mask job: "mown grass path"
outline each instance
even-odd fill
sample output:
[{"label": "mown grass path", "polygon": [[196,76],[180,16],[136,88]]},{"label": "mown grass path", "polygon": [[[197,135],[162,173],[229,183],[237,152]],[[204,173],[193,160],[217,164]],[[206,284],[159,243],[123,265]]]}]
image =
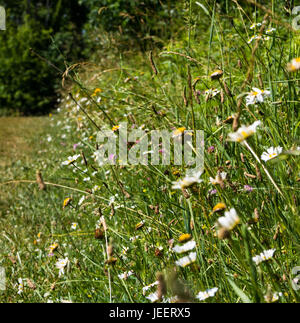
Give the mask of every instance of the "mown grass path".
[{"label": "mown grass path", "polygon": [[[40,143],[41,135],[49,122],[49,118],[45,117],[1,117],[0,122],[0,182],[4,182],[6,180],[10,180],[15,179],[16,176],[20,177],[23,169],[19,165],[26,165],[30,167],[31,162],[33,161],[40,147]],[[0,210],[6,205],[6,196],[7,190],[13,188],[6,186],[0,186]]]}]

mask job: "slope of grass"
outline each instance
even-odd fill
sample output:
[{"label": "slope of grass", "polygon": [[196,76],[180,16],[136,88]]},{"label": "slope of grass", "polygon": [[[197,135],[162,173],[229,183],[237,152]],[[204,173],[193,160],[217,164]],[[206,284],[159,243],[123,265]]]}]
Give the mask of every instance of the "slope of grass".
[{"label": "slope of grass", "polygon": [[[2,233],[0,240],[1,255],[0,264],[6,268],[9,277],[6,291],[1,296],[6,301],[37,302],[147,302],[164,290],[164,297],[158,301],[199,301],[198,292],[215,287],[219,290],[212,296],[204,299],[208,302],[299,302],[299,295],[295,287],[293,268],[299,265],[299,170],[299,81],[296,73],[288,73],[287,65],[293,57],[299,56],[297,34],[287,33],[285,24],[276,24],[268,19],[265,27],[253,29],[249,28],[254,21],[261,22],[266,19],[260,11],[249,17],[238,6],[233,12],[235,29],[215,7],[206,6],[206,19],[194,10],[187,11],[187,38],[169,42],[163,50],[154,50],[151,58],[143,53],[128,53],[118,56],[107,56],[97,65],[88,65],[78,73],[70,74],[76,82],[70,89],[72,96],[63,93],[59,112],[53,117],[40,145],[42,153],[35,156],[34,168],[42,171],[47,189],[40,191],[35,181],[35,174],[30,174],[31,183],[23,183],[8,197],[9,207],[0,222]],[[205,135],[205,161],[200,183],[178,190],[172,187],[172,183],[185,178],[188,165],[111,166],[99,164],[95,155],[100,146],[96,139],[100,129],[117,129],[122,122],[128,122],[128,129],[143,129],[149,134],[151,130],[201,129]],[[260,125],[244,142],[229,141],[231,134],[244,125],[249,125],[260,120]],[[237,214],[236,225],[224,231],[219,219],[235,209]],[[178,254],[173,247],[185,245],[181,240],[184,233],[196,244],[190,251]],[[263,102],[247,105],[246,98],[251,92],[260,92],[253,88],[264,90]],[[281,154],[264,162],[261,157],[269,147],[282,147]],[[177,260],[195,251],[196,255],[185,267],[179,266]],[[255,257],[267,250],[274,250],[269,259],[264,259],[258,264]],[[209,76],[216,68],[223,71],[218,79]],[[74,162],[66,163],[68,156],[74,156]],[[214,96],[205,91],[217,89]],[[247,41],[254,34],[261,35],[255,39]],[[61,264],[62,271],[57,267],[62,259],[66,265]]]}]

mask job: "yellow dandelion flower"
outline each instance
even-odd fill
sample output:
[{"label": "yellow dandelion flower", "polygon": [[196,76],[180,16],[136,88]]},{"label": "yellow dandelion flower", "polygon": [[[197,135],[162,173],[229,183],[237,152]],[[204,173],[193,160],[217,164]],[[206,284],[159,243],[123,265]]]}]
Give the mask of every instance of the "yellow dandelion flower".
[{"label": "yellow dandelion flower", "polygon": [[210,79],[218,79],[222,77],[223,75],[223,71],[221,70],[216,70],[212,73],[211,73],[210,77],[212,78]]},{"label": "yellow dandelion flower", "polygon": [[185,127],[181,127],[177,129],[173,132],[173,137],[176,137],[182,135],[186,129]]},{"label": "yellow dandelion flower", "polygon": [[66,198],[63,203],[63,209],[67,206],[68,206],[72,199],[70,198]]},{"label": "yellow dandelion flower", "polygon": [[97,87],[94,91],[94,93],[95,95],[102,92],[102,89],[98,88]]},{"label": "yellow dandelion flower", "polygon": [[222,203],[218,203],[214,206],[213,210],[213,214],[215,212],[223,211],[222,210],[226,209],[226,205],[225,204],[221,202]]},{"label": "yellow dandelion flower", "polygon": [[182,242],[186,242],[188,241],[192,238],[191,234],[183,234],[179,237],[178,241],[184,243]]},{"label": "yellow dandelion flower", "polygon": [[136,223],[135,230],[137,230],[143,227],[145,223],[145,221],[143,221],[139,222],[137,225]]}]

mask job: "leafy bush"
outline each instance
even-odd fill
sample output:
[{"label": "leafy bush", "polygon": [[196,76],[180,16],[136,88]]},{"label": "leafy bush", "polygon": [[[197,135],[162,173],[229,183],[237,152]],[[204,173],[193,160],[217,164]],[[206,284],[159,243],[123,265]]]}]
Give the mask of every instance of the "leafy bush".
[{"label": "leafy bush", "polygon": [[70,1],[64,0],[47,1],[47,5],[40,1],[33,4],[26,1],[16,3],[5,1],[0,2],[7,9],[7,30],[0,33],[0,115],[11,113],[26,115],[47,113],[54,105],[56,97],[55,92],[59,85],[60,81],[56,71],[49,66],[49,64],[31,53],[31,48],[40,55],[46,58],[63,70],[66,61],[70,62],[77,61],[82,55],[83,39],[81,31],[87,12],[72,0],[72,7]]}]

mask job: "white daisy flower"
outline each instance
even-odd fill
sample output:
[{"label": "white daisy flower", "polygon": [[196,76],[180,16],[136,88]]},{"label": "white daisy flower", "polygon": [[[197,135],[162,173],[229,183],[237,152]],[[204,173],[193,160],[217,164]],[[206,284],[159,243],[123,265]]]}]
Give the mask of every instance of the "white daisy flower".
[{"label": "white daisy flower", "polygon": [[196,242],[193,240],[191,240],[189,241],[183,245],[182,246],[180,245],[176,245],[172,250],[175,252],[180,254],[194,249],[196,246]]},{"label": "white daisy flower", "polygon": [[204,93],[206,100],[210,99],[218,95],[220,92],[219,90],[212,88],[214,89],[209,89],[204,92]]},{"label": "white daisy flower", "polygon": [[76,230],[78,227],[78,223],[72,223],[71,228],[72,230]]},{"label": "white daisy flower", "polygon": [[196,298],[200,300],[201,301],[202,301],[210,297],[213,297],[216,293],[218,290],[217,286],[216,288],[208,289],[205,291],[201,291],[197,294]]},{"label": "white daisy flower", "polygon": [[254,40],[255,40],[257,36],[255,35],[253,35],[248,41],[247,43],[249,44]]},{"label": "white daisy flower", "polygon": [[269,147],[271,148],[267,149],[267,152],[265,152],[261,155],[261,159],[266,162],[269,160],[270,160],[276,157],[282,153],[282,150],[283,148],[279,146],[277,147]]},{"label": "white daisy flower", "polygon": [[192,185],[196,183],[201,183],[202,181],[200,178],[200,177],[202,174],[202,172],[195,172],[197,173],[190,175],[192,176],[187,176],[183,179],[173,183],[172,189],[183,189]]},{"label": "white daisy flower", "polygon": [[80,154],[72,156],[70,156],[68,158],[68,160],[67,160],[63,162],[62,161],[62,165],[69,165],[77,160],[80,156]]},{"label": "white daisy flower", "polygon": [[258,103],[260,103],[264,102],[265,97],[271,96],[270,95],[270,91],[267,91],[261,90],[257,88],[252,88],[252,92],[250,92],[248,96],[246,98],[246,106]]},{"label": "white daisy flower", "polygon": [[293,72],[299,70],[300,68],[300,57],[296,58],[294,58],[291,62],[287,64],[287,68],[289,72]]},{"label": "white daisy flower", "polygon": [[236,132],[228,134],[229,139],[228,140],[235,142],[242,142],[246,139],[252,135],[256,132],[256,128],[261,125],[261,121],[257,120],[259,121],[255,121],[252,125],[248,126],[242,125]]},{"label": "white daisy flower", "polygon": [[64,274],[64,268],[69,264],[69,260],[67,256],[66,258],[62,259],[61,257],[56,263],[56,268],[59,269],[59,277]]},{"label": "white daisy flower", "polygon": [[231,231],[236,225],[240,223],[240,219],[237,214],[236,210],[233,208],[232,208],[228,211],[226,211],[224,216],[220,217],[217,221],[218,225],[223,228],[224,228],[229,231]]},{"label": "white daisy flower", "polygon": [[23,293],[24,287],[24,283],[22,278],[18,278],[18,293],[19,295]]},{"label": "white daisy flower", "polygon": [[276,249],[269,249],[264,251],[258,255],[257,255],[252,258],[256,265],[257,265],[264,261],[268,260],[272,258]]},{"label": "white daisy flower", "polygon": [[182,258],[181,258],[175,262],[176,265],[181,267],[185,267],[196,261],[196,252],[191,252],[189,255]]},{"label": "white daisy flower", "polygon": [[257,28],[255,27],[259,27],[263,24],[259,23],[253,23],[250,27],[251,30]]},{"label": "white daisy flower", "polygon": [[119,278],[121,279],[125,279],[125,280],[132,275],[133,275],[133,271],[127,271],[129,272],[125,272],[123,273],[118,275]]},{"label": "white daisy flower", "polygon": [[266,30],[266,34],[269,34],[274,32],[275,30],[276,32],[276,28],[270,28]]},{"label": "white daisy flower", "polygon": [[265,295],[264,298],[266,302],[271,303],[275,302],[279,300],[280,299],[278,298],[283,296],[282,292],[274,292],[271,296],[270,298],[269,295]]}]

